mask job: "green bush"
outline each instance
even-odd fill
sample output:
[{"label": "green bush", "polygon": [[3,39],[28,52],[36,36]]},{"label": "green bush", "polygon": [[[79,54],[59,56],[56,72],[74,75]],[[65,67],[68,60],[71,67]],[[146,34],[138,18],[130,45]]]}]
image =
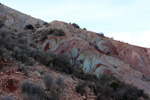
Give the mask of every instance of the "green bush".
[{"label": "green bush", "polygon": [[144,97],[145,94],[144,93],[142,90],[138,89],[135,87],[131,85],[125,84],[125,83],[120,81],[114,77],[110,75],[102,75],[99,80],[95,81],[95,88],[93,88],[94,92],[97,96],[99,99],[99,95],[100,93],[102,97],[103,94],[103,97],[110,98],[112,98],[116,100],[137,100],[141,97]]},{"label": "green bush", "polygon": [[110,87],[114,89],[113,90],[117,91],[115,90],[119,89],[120,85],[119,87],[120,81],[116,80],[113,80],[109,82]]},{"label": "green bush", "polygon": [[43,40],[47,39],[48,34],[49,35],[60,36],[65,36],[65,32],[61,29],[55,29],[57,28],[54,29],[44,30],[37,32],[40,33],[41,33],[41,40]]},{"label": "green bush", "polygon": [[45,54],[47,53],[41,50],[37,50],[39,49],[35,50],[32,50],[30,54],[30,56],[34,58],[36,60],[42,64],[47,65],[47,64],[49,61],[50,60],[51,60],[49,55]]},{"label": "green bush", "polygon": [[36,60],[42,64],[46,65],[46,66],[51,68],[52,69],[56,71],[62,72],[68,74],[74,73],[73,72],[73,68],[70,63],[67,56],[65,55],[57,54],[59,55],[54,54],[51,52],[45,52],[41,50],[32,50],[31,53],[31,57],[32,57]]},{"label": "green bush", "polygon": [[13,57],[18,61],[20,61],[25,64],[28,65],[32,66],[33,64],[33,62],[31,58],[29,58],[30,52],[30,50],[26,49],[24,50],[19,47],[14,47],[13,51],[12,56]]},{"label": "green bush", "polygon": [[52,63],[53,66],[48,66],[51,68],[57,71],[62,72],[68,74],[74,73],[73,72],[73,68],[70,63],[67,56],[65,55],[57,54],[59,55],[53,55],[52,60],[50,63]]},{"label": "green bush", "polygon": [[54,30],[50,30],[49,33],[49,34],[53,34],[55,36],[65,36],[65,34],[63,30],[61,29],[52,29]]},{"label": "green bush", "polygon": [[[76,87],[76,91],[82,95],[86,95],[84,94],[86,93],[84,87],[88,86],[95,94],[97,96],[96,100],[111,100],[109,99],[116,100],[137,100],[141,97],[146,98],[144,99],[150,98],[145,94],[144,94],[143,90],[138,89],[135,87],[131,85],[125,84],[125,83],[120,81],[116,78],[111,75],[103,75],[99,78],[96,78],[94,75],[88,74],[85,73],[80,70],[79,70],[74,74],[72,75],[77,76],[75,77],[79,78],[85,81],[84,85],[79,83]],[[90,81],[90,85],[89,83]],[[82,87],[84,88],[81,88]]]},{"label": "green bush", "polygon": [[73,68],[73,72],[72,75],[80,79],[87,81],[94,81],[99,79],[94,75],[92,74],[84,73],[84,72],[80,67],[75,67],[77,68]]}]

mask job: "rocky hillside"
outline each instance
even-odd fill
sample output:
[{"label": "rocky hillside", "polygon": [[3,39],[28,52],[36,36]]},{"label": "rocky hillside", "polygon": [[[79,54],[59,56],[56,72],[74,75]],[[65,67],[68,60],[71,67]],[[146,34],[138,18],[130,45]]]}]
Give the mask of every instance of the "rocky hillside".
[{"label": "rocky hillside", "polygon": [[[146,94],[150,95],[150,69],[150,49],[131,45],[126,43],[120,42],[106,37],[102,34],[95,33],[81,28],[76,24],[67,23],[59,21],[54,21],[50,23],[45,22],[39,19],[36,19],[17,11],[10,8],[2,4],[0,4],[0,72],[0,93],[2,100],[8,100],[6,99],[15,100],[9,96],[13,96],[17,100],[85,100],[138,100],[142,99],[149,100]],[[133,85],[126,85],[131,84]]]},{"label": "rocky hillside", "polygon": [[67,54],[71,63],[78,66],[82,66],[84,71],[87,73],[91,73],[94,74],[99,77],[100,75],[105,74],[112,74],[122,80],[129,83],[133,84],[138,87],[145,90],[146,92],[150,94],[149,80],[150,70],[149,71],[150,65],[149,66],[150,61],[149,58],[150,56],[149,49],[131,45],[129,44],[116,41],[104,36],[101,34],[99,34],[82,29],[78,28],[75,28],[73,25],[58,21],[53,21],[47,26],[45,26],[38,30],[37,34],[42,34],[43,31],[47,30],[47,31],[53,28],[61,29],[65,32],[65,36],[57,36],[49,35],[48,34],[47,39],[41,41],[41,48],[46,51],[51,49],[54,53],[59,54]]},{"label": "rocky hillside", "polygon": [[44,23],[45,25],[45,22],[39,19],[36,19],[28,15],[22,13],[6,6],[2,4],[0,4],[0,27],[3,25],[7,26],[8,28],[13,30],[14,31],[22,32],[25,30],[23,29],[27,27],[25,26],[32,24],[30,25],[35,25],[35,29],[36,27],[38,28],[42,26]]}]

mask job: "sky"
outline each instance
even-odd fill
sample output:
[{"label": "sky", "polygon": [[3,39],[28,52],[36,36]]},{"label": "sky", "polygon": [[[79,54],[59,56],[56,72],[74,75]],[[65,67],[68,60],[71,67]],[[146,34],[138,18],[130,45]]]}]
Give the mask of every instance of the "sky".
[{"label": "sky", "polygon": [[114,39],[122,41],[126,43],[130,43],[131,44],[149,48],[150,46],[150,8],[149,3],[150,5],[150,0],[1,0],[0,2],[11,8],[15,9],[24,13],[43,20],[49,22],[56,20],[63,21],[69,23],[77,23],[81,28],[85,28],[88,30],[93,31],[98,33],[103,32],[105,36],[112,37]]}]

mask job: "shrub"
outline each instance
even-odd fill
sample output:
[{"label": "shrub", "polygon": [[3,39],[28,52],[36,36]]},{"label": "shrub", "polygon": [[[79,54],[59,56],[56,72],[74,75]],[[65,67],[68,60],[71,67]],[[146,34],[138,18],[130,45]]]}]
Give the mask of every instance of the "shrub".
[{"label": "shrub", "polygon": [[112,87],[115,92],[118,88],[119,89],[120,86],[119,85],[120,81],[118,80],[113,80],[109,82],[109,87],[110,85],[111,89]]},{"label": "shrub", "polygon": [[85,90],[86,84],[87,83],[78,83],[78,84],[75,89],[77,90],[75,91],[81,94],[81,95],[85,95],[86,93],[86,88]]},{"label": "shrub", "polygon": [[11,43],[7,42],[5,45],[7,49],[13,51],[14,47],[17,46],[16,42],[12,42],[14,41],[10,42]]},{"label": "shrub", "polygon": [[49,56],[50,55],[47,55],[44,51],[40,50],[32,50],[30,54],[31,58],[32,57],[39,62],[45,65],[49,62],[47,60]]},{"label": "shrub", "polygon": [[88,29],[84,28],[82,29],[86,30]]},{"label": "shrub", "polygon": [[95,76],[96,75],[85,73],[84,72],[80,67],[79,67],[75,68],[73,68],[73,72],[72,75],[80,79],[87,81],[94,81],[99,79]]},{"label": "shrub", "polygon": [[18,35],[18,38],[24,37],[26,35],[23,33],[18,33],[17,37]]},{"label": "shrub", "polygon": [[[94,93],[97,95],[97,98],[104,97],[106,97],[108,100],[108,98],[112,98],[116,100],[137,100],[141,97],[144,97],[145,95],[143,91],[131,85],[128,85],[123,82],[121,82],[117,79],[114,77],[110,75],[102,75],[99,80],[95,81],[95,85],[93,89]],[[100,94],[102,95],[99,95]]]},{"label": "shrub", "polygon": [[48,31],[55,36],[65,36],[65,34],[63,30],[61,29],[55,29]]},{"label": "shrub", "polygon": [[1,29],[4,25],[1,20],[0,22],[0,27]]},{"label": "shrub", "polygon": [[25,76],[27,76],[29,72],[28,73],[28,69],[27,66],[21,65],[19,67],[18,65],[18,70],[22,72]]},{"label": "shrub", "polygon": [[64,83],[62,78],[60,77],[59,76],[56,80],[56,84],[60,86],[62,89],[64,87],[63,83]]},{"label": "shrub", "polygon": [[43,25],[48,25],[48,23],[46,22],[44,22]]},{"label": "shrub", "polygon": [[1,45],[0,48],[0,60],[4,58],[4,52],[5,52],[3,47]]},{"label": "shrub", "polygon": [[48,30],[42,30],[41,33],[41,40],[46,40],[49,34]]},{"label": "shrub", "polygon": [[60,36],[65,36],[65,32],[61,29],[58,29],[54,28],[56,29],[44,30],[40,31],[37,33],[41,32],[41,40],[43,40],[47,39],[48,34],[49,35]]},{"label": "shrub", "polygon": [[100,79],[102,83],[103,84],[111,82],[112,80],[115,81],[113,80],[120,81],[114,77],[115,76],[109,75],[104,74],[100,76]]},{"label": "shrub", "polygon": [[131,85],[128,85],[123,83],[121,84],[120,85],[120,89],[123,90],[124,88],[125,92],[124,90],[122,94],[124,95],[122,95],[124,99],[125,100],[134,100],[132,99],[136,100],[140,97],[144,96],[144,94],[143,90],[138,89],[135,87]]},{"label": "shrub", "polygon": [[0,34],[2,37],[6,37],[9,33],[10,34],[8,30],[9,29],[3,28],[1,29],[0,30]]},{"label": "shrub", "polygon": [[16,58],[18,61],[22,61],[23,63],[27,61],[28,59],[27,55],[22,53],[18,53],[16,56]]},{"label": "shrub", "polygon": [[14,98],[8,95],[4,95],[6,96],[0,96],[0,100],[16,100]]},{"label": "shrub", "polygon": [[[145,94],[144,94],[143,90],[138,89],[135,87],[131,85],[125,84],[125,83],[120,81],[116,78],[111,75],[102,75],[99,79],[93,75],[87,74],[83,72],[79,69],[75,71],[75,75],[74,73],[73,75],[85,81],[85,83],[80,84],[79,82],[78,86],[77,84],[76,91],[82,95],[85,95],[86,92],[85,87],[87,86],[94,92],[97,97],[96,100],[114,100],[112,99],[117,100],[137,100],[141,97],[146,98],[144,99],[150,98]],[[89,81],[90,83],[90,84],[88,83]]]},{"label": "shrub", "polygon": [[4,29],[0,29],[0,44],[4,45],[9,41],[10,41],[12,36],[11,35],[9,31],[7,29],[3,28]]},{"label": "shrub", "polygon": [[38,21],[35,25],[36,28],[40,28],[41,27]]},{"label": "shrub", "polygon": [[33,64],[33,60],[29,58],[30,52],[31,51],[27,49],[23,50],[18,47],[14,47],[13,54],[12,52],[12,57],[13,57],[18,61],[20,61],[25,64],[28,65],[32,66]]},{"label": "shrub", "polygon": [[21,49],[18,47],[14,47],[14,51],[13,49],[14,53],[14,56],[17,56],[17,54],[21,53]]},{"label": "shrub", "polygon": [[52,59],[53,57],[51,64],[52,62],[53,66],[48,66],[57,71],[63,72],[67,74],[71,74],[73,72],[73,68],[70,63],[68,59],[67,61],[68,57],[65,55],[57,54],[59,55],[53,55]]},{"label": "shrub", "polygon": [[[4,29],[0,29],[0,47],[5,48],[9,50],[13,51],[12,56],[13,57],[17,60],[23,62],[21,63],[26,63],[28,65],[33,65],[33,64],[31,60],[29,60],[30,51],[32,50],[28,49],[27,44],[27,38],[23,35],[25,34],[20,33],[19,35],[13,34],[15,33],[10,33],[8,30],[3,28]],[[2,51],[0,55],[4,54],[3,53]]]},{"label": "shrub", "polygon": [[46,86],[49,91],[50,89],[50,88],[53,83],[53,78],[50,74],[46,74],[43,76],[43,80],[45,84],[45,86]]},{"label": "shrub", "polygon": [[68,57],[66,55],[62,55],[60,54],[56,55],[50,52],[46,52],[39,50],[33,50],[31,53],[31,57],[32,57],[39,62],[56,71],[62,72],[67,74],[71,74],[73,72],[73,68],[70,63],[68,59],[67,61]]},{"label": "shrub", "polygon": [[34,43],[30,43],[30,46],[36,49],[38,48],[36,44]]},{"label": "shrub", "polygon": [[24,97],[29,99],[32,100],[51,100],[49,96],[47,95],[42,87],[34,84],[35,83],[24,82],[21,86],[21,91]]},{"label": "shrub", "polygon": [[105,37],[103,33],[104,32],[101,32],[99,33],[96,34],[102,37]]},{"label": "shrub", "polygon": [[34,25],[29,24],[25,26],[25,29],[34,30],[36,29],[32,26]]},{"label": "shrub", "polygon": [[71,24],[76,28],[80,28],[78,24],[74,23]]},{"label": "shrub", "polygon": [[24,36],[19,38],[19,43],[26,44],[28,43],[28,41],[26,37]]}]

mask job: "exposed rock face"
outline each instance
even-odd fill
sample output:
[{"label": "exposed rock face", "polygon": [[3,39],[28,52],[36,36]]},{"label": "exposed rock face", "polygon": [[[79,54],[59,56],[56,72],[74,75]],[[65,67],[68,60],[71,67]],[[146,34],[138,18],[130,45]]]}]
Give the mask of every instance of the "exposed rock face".
[{"label": "exposed rock face", "polygon": [[75,28],[71,25],[66,23],[57,21],[52,21],[48,27],[43,27],[39,30],[44,30],[52,28],[56,28],[61,29],[65,32],[66,36],[49,36],[48,39],[43,42],[42,43],[42,49],[46,51],[51,49],[54,53],[59,54],[67,54],[71,63],[77,66],[82,66],[85,72],[94,74],[99,77],[102,74],[112,74],[117,77],[126,82],[129,83],[133,84],[143,89],[148,93],[150,93],[148,89],[150,86],[149,82],[143,81],[143,75],[149,76],[150,74],[149,65],[150,61],[149,60],[150,54],[150,50],[146,48],[143,48],[123,43],[113,40],[110,39],[106,37],[102,37],[92,32],[81,29]]},{"label": "exposed rock face", "polygon": [[1,22],[0,24],[3,25],[3,24],[9,28],[13,29],[14,30],[19,32],[23,32],[26,25],[30,24],[34,25],[39,24],[41,27],[45,22],[39,19],[32,18],[31,16],[27,15],[24,14],[8,7],[2,4],[0,6],[0,22]]}]

